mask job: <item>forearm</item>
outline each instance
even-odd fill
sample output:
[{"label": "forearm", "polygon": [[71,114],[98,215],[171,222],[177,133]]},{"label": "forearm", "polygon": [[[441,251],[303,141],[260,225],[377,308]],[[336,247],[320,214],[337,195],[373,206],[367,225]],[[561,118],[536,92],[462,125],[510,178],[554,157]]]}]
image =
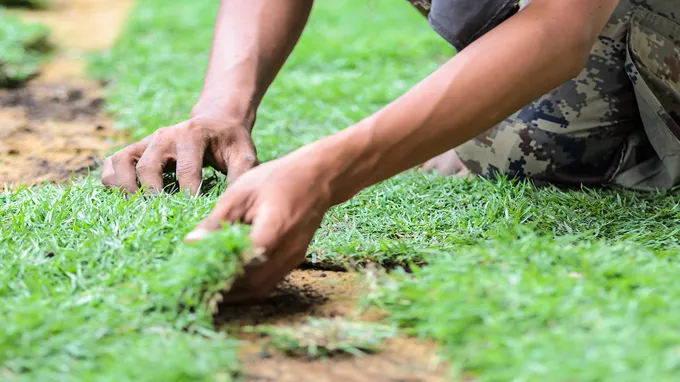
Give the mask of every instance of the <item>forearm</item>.
[{"label": "forearm", "polygon": [[255,112],[265,93],[293,49],[303,30],[312,7],[313,0],[278,0],[274,1],[260,0],[223,0],[218,16],[214,34],[210,63],[200,98],[191,115],[222,115],[254,122]]},{"label": "forearm", "polygon": [[[546,17],[546,8],[551,6],[548,0],[533,4],[466,49],[403,96],[377,113],[352,127],[316,143],[305,149],[311,157],[323,152],[324,163],[318,164],[328,186],[332,203],[338,203],[348,199],[361,189],[383,180],[461,144],[495,125],[522,107],[576,75],[583,68],[589,49],[617,2],[601,0],[600,5],[606,3],[606,9],[599,9],[595,20],[587,20],[592,29],[584,31],[579,25],[564,25],[568,18],[551,10],[554,19]],[[578,32],[570,31],[569,27],[582,30]]]}]

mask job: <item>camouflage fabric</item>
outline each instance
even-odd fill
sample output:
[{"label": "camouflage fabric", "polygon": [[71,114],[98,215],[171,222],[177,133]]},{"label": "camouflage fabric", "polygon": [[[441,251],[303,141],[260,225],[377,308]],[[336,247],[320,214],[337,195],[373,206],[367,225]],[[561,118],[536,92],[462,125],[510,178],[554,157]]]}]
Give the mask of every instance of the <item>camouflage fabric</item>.
[{"label": "camouflage fabric", "polygon": [[645,2],[646,7],[637,7],[631,18],[625,69],[634,87],[643,129],[630,137],[624,151],[622,163],[612,183],[625,187],[640,189],[671,189],[680,185],[680,25],[678,21],[680,3],[669,1],[655,3]]},{"label": "camouflage fabric", "polygon": [[428,16],[431,8],[431,0],[407,0],[420,12],[425,16]]},{"label": "camouflage fabric", "polygon": [[680,26],[680,0],[622,0],[592,50],[586,67],[578,76],[519,111],[491,130],[455,149],[470,171],[489,177],[503,174],[513,178],[530,178],[536,181],[564,185],[610,186],[644,190],[670,189],[680,184]]}]

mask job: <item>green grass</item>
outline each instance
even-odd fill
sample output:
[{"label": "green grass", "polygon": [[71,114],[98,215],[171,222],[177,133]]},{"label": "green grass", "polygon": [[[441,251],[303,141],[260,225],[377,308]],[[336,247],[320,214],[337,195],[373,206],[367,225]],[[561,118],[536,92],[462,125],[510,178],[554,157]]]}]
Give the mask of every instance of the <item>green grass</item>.
[{"label": "green grass", "polygon": [[47,186],[34,190],[22,189],[0,193],[2,235],[0,241],[2,252],[0,291],[0,375],[3,380],[57,381],[61,380],[102,381],[164,380],[169,381],[231,379],[239,369],[236,360],[236,342],[215,331],[212,325],[212,315],[221,290],[225,289],[240,271],[240,256],[247,248],[247,233],[241,226],[228,229],[204,243],[183,246],[180,239],[210,207],[209,199],[191,199],[181,195],[145,199],[139,196],[128,200],[119,194],[102,189],[89,180],[70,188]]},{"label": "green grass", "polygon": [[370,297],[373,303],[392,312],[391,320],[407,328],[412,334],[437,339],[459,376],[464,375],[484,381],[677,381],[680,374],[680,335],[677,317],[680,313],[680,290],[677,279],[680,269],[676,251],[652,251],[638,245],[583,241],[568,237],[555,240],[519,230],[492,243],[429,256],[430,266],[416,269],[413,274],[402,273],[383,280],[381,285]]},{"label": "green grass", "polygon": [[[678,380],[678,367],[678,259],[679,196],[607,191],[567,191],[507,181],[457,181],[411,171],[369,189],[329,213],[310,249],[309,260],[337,263],[408,265],[416,272],[381,277],[379,288],[371,291],[371,302],[392,311],[391,320],[414,334],[437,339],[457,372],[492,381],[598,380]],[[229,379],[237,368],[234,342],[213,331],[202,291],[232,279],[238,267],[229,260],[221,267],[220,258],[234,259],[244,244],[242,231],[225,234],[225,246],[208,247],[206,260],[180,243],[181,237],[212,207],[216,192],[191,201],[181,195],[126,199],[103,190],[93,178],[72,187],[45,187],[0,195],[1,300],[0,376],[47,380],[75,374],[86,379],[137,380]],[[319,1],[300,45],[265,99],[254,134],[261,158],[266,161],[349,125],[393,99],[445,61],[453,52],[403,0],[350,0],[339,2]],[[119,125],[137,139],[187,117],[201,89],[217,1],[140,0],[124,37],[112,52],[99,56],[92,73],[113,80],[108,99]],[[165,291],[166,277],[177,282]]]},{"label": "green grass", "polygon": [[38,74],[46,55],[50,49],[48,41],[49,31],[44,26],[37,24],[26,24],[22,22],[15,16],[9,14],[0,7],[0,88],[17,86],[29,80]]},{"label": "green grass", "polygon": [[651,194],[597,190],[561,191],[555,188],[540,188],[527,183],[518,183],[505,180],[495,181],[481,180],[459,181],[412,171],[387,181],[360,194],[352,200],[334,209],[328,214],[324,228],[317,236],[311,247],[314,260],[329,263],[357,263],[376,262],[387,264],[424,261],[423,256],[429,252],[483,244],[499,234],[520,225],[531,228],[533,232],[552,237],[571,235],[583,240],[639,244],[655,250],[678,251],[678,237],[680,233],[680,197],[661,193]]},{"label": "green grass", "polygon": [[310,318],[307,322],[292,326],[259,326],[247,328],[249,332],[259,333],[267,335],[268,339],[265,343],[265,347],[272,347],[288,355],[298,357],[305,357],[309,359],[325,358],[346,355],[359,356],[369,353],[379,352],[382,348],[384,341],[397,336],[397,331],[395,327],[373,323],[347,321],[341,318],[329,319],[322,319]]}]

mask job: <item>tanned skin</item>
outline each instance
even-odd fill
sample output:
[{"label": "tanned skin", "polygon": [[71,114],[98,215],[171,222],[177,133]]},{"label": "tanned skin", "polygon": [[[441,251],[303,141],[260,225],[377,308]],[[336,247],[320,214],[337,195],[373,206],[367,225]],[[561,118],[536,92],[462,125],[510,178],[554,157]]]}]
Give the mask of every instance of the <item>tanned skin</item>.
[{"label": "tanned skin", "polygon": [[281,158],[258,166],[250,134],[260,100],[297,42],[312,7],[312,0],[223,0],[216,29],[210,65],[203,92],[190,120],[164,129],[106,159],[103,181],[107,186],[137,192],[137,179],[155,193],[162,188],[162,171],[176,171],[181,186],[194,193],[199,189],[201,168],[208,164],[228,174],[230,184],[212,212],[186,237],[187,241],[199,240],[226,223],[242,222],[251,225],[251,238],[254,245],[263,251],[264,262],[250,267],[229,294],[228,299],[238,301],[263,298],[291,271],[304,261],[307,248],[328,209],[351,198],[362,189],[400,173],[463,143],[494,126],[527,104],[574,77],[583,69],[593,44],[617,5],[619,0],[535,0],[523,10],[469,46],[401,97],[379,111],[345,130],[303,147]]}]

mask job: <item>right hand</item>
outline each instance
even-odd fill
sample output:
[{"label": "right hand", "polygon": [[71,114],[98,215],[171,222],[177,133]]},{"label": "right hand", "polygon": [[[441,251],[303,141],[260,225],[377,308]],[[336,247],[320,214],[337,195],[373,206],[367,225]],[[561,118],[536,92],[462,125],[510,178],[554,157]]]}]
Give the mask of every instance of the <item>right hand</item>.
[{"label": "right hand", "polygon": [[175,172],[181,189],[190,191],[193,196],[199,192],[202,179],[202,168],[207,165],[227,175],[229,183],[258,164],[255,146],[250,135],[251,126],[243,123],[229,122],[217,119],[196,117],[173,126],[162,128],[144,139],[121,150],[105,160],[101,183],[110,188],[121,188],[133,194],[139,189],[137,179],[149,192],[158,193],[163,189],[163,173]]},{"label": "right hand", "polygon": [[253,247],[261,251],[261,262],[247,264],[243,274],[224,297],[226,302],[232,303],[265,298],[274,287],[289,273],[305,260],[307,249],[325,214],[331,205],[331,186],[327,176],[336,174],[336,169],[327,167],[328,163],[318,151],[314,154],[302,149],[283,157],[266,163],[248,172],[229,187],[217,202],[213,211],[184,239],[188,242],[202,240],[213,231],[221,230],[225,224],[242,223],[251,225],[250,237]]}]

